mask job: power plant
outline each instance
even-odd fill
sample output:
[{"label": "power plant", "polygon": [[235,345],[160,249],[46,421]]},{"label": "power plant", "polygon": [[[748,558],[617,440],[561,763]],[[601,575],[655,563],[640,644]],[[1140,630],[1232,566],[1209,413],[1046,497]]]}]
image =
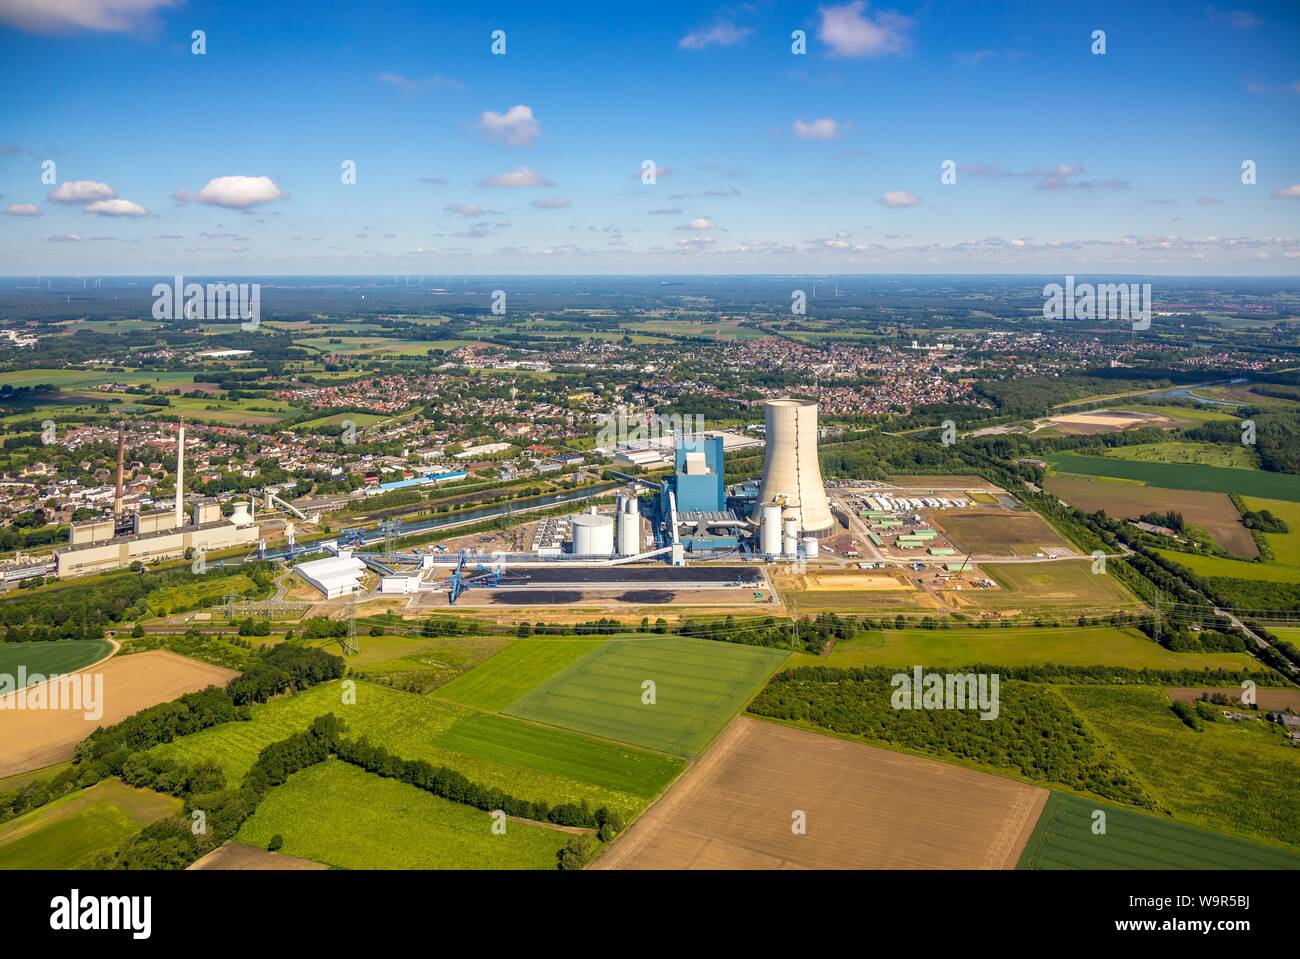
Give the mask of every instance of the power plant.
[{"label": "power plant", "polygon": [[123,500],[125,452],[125,426],[119,423],[115,493],[112,518],[70,524],[68,547],[54,552],[55,572],[60,577],[77,576],[117,569],[137,561],[144,562],[182,557],[189,550],[204,553],[258,542],[259,530],[246,504],[237,504],[230,518],[224,518],[216,501],[203,498],[195,502],[189,524],[184,519],[184,476],[185,430],[183,419],[178,427],[175,500],[171,509],[126,514]]},{"label": "power plant", "polygon": [[776,533],[763,535],[761,529],[765,516],[771,516],[770,504],[779,504],[782,509],[782,538],[788,541],[791,519],[794,527],[795,549],[782,549],[788,556],[796,551],[799,534],[821,538],[831,533],[835,525],[826,494],[817,455],[818,428],[817,421],[818,406],[814,400],[776,399],[764,402],[766,433],[764,468],[752,519],[759,524],[763,552],[772,556]]}]

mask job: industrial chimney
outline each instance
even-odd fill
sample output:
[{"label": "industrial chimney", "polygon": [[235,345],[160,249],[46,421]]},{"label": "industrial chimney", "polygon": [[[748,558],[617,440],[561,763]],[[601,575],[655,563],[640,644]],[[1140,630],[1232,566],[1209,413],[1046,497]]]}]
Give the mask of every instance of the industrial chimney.
[{"label": "industrial chimney", "polygon": [[124,510],[124,465],[125,443],[125,422],[119,422],[117,446],[116,479],[114,505],[113,510],[115,519],[120,520]]},{"label": "industrial chimney", "polygon": [[816,401],[795,399],[776,399],[765,402],[766,443],[764,469],[756,503],[754,521],[761,520],[762,503],[783,502],[785,518],[793,517],[798,520],[798,527],[804,534],[822,537],[835,528],[817,458],[818,423]]},{"label": "industrial chimney", "polygon": [[185,526],[183,514],[184,470],[184,462],[185,428],[183,418],[179,422],[177,450],[175,505],[175,527]]}]

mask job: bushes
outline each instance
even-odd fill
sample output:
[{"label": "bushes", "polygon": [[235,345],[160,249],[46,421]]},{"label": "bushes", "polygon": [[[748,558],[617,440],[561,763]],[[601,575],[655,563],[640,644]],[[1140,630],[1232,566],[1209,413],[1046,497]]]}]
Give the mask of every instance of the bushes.
[{"label": "bushes", "polygon": [[318,649],[286,643],[271,648],[262,656],[261,661],[228,684],[226,690],[232,702],[240,705],[248,703],[263,702],[273,696],[290,689],[304,689],[342,676],[345,668],[343,659]]}]

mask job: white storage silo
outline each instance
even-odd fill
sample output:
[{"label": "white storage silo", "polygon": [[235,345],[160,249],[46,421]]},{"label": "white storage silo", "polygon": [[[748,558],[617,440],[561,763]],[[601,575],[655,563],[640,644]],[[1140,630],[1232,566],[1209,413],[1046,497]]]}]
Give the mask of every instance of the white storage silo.
[{"label": "white storage silo", "polygon": [[572,523],[573,551],[575,555],[586,556],[610,556],[614,550],[614,520],[612,516],[590,513],[574,516]]},{"label": "white storage silo", "polygon": [[784,519],[783,554],[788,557],[796,557],[798,552],[799,532],[799,523],[796,517],[791,516]]},{"label": "white storage silo", "polygon": [[628,497],[618,515],[618,552],[622,555],[634,555],[640,552],[641,519],[639,514],[638,501],[637,497]]},{"label": "white storage silo", "polygon": [[804,536],[803,542],[806,559],[816,559],[819,555],[819,542],[817,538],[813,536]]},{"label": "white storage silo", "polygon": [[782,508],[779,502],[764,502],[760,508],[760,552],[766,556],[778,556],[781,551],[781,524]]}]

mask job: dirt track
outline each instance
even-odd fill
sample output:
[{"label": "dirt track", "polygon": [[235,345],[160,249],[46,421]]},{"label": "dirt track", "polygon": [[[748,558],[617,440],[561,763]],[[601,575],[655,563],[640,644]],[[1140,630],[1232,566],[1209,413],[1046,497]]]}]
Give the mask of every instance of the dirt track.
[{"label": "dirt track", "polygon": [[212,685],[223,685],[238,673],[164,650],[155,650],[126,656],[117,656],[72,675],[103,676],[103,715],[94,721],[86,719],[83,711],[68,709],[13,709],[16,697],[33,694],[35,687],[0,698],[0,778],[66,761],[73,757],[76,745],[99,726],[111,725],[142,709]]},{"label": "dirt track", "polygon": [[[653,807],[592,866],[599,869],[755,869],[759,868],[866,869],[949,868],[980,869],[1014,868],[1048,797],[1047,790],[964,768],[744,717],[736,718],[701,759]],[[795,835],[790,825],[794,810],[806,813],[806,835]]]},{"label": "dirt track", "polygon": [[231,841],[213,850],[189,866],[189,870],[250,870],[263,871],[270,870],[293,871],[326,870],[329,866],[313,861],[280,853],[272,853],[257,847]]}]

